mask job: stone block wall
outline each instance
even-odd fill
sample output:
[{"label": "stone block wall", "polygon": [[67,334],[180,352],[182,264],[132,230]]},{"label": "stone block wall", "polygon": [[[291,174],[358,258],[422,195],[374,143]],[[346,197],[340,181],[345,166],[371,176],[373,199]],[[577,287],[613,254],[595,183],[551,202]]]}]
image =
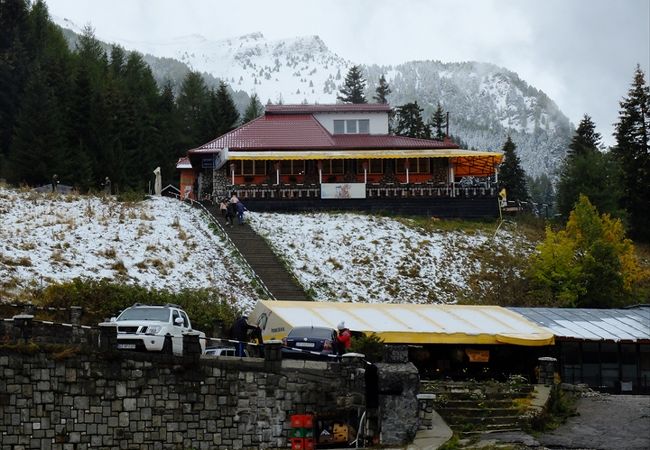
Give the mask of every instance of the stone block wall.
[{"label": "stone block wall", "polygon": [[291,367],[271,372],[263,359],[202,358],[198,364],[186,364],[182,359],[147,355],[106,354],[102,359],[95,354],[78,353],[64,358],[41,352],[29,354],[0,350],[0,436],[2,449],[31,448],[47,449],[55,448],[176,449],[241,449],[278,448],[287,446],[289,414],[336,409],[336,397],[348,395],[347,388],[340,383],[341,367],[337,364],[313,363],[309,369],[295,370]]},{"label": "stone block wall", "polygon": [[[382,411],[372,431],[381,431],[383,445],[405,444],[411,439],[418,423],[417,387],[419,382],[417,371],[410,363],[399,362],[371,365],[357,357],[344,357],[341,362],[281,360],[271,344],[267,345],[266,359],[259,358],[209,357],[191,354],[180,357],[172,355],[116,351],[111,327],[95,328],[35,321],[24,315],[0,321],[0,449],[84,449],[93,447],[111,449],[270,449],[287,448],[290,427],[289,418],[291,414],[313,413],[325,417],[350,417],[362,410]],[[374,387],[368,391],[369,379]]]}]

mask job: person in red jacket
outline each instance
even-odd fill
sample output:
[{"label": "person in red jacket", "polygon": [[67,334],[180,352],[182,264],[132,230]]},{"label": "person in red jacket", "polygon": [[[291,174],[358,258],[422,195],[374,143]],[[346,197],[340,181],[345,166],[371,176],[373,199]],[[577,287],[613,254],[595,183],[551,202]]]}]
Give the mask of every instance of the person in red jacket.
[{"label": "person in red jacket", "polygon": [[337,325],[338,332],[337,341],[338,353],[341,354],[346,353],[350,349],[351,345],[351,334],[349,329],[345,326],[345,322],[343,321]]}]

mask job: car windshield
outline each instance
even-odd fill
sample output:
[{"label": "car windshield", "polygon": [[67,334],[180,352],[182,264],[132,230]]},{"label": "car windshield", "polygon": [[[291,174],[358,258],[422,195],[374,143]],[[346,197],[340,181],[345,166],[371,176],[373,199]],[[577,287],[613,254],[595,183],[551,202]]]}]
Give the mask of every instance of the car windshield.
[{"label": "car windshield", "polygon": [[294,338],[303,338],[305,337],[310,338],[327,339],[331,339],[332,335],[332,329],[319,327],[299,327],[292,329],[288,336]]},{"label": "car windshield", "polygon": [[160,321],[166,322],[169,321],[169,316],[170,312],[169,308],[162,307],[160,308],[130,308],[123,311],[120,315],[117,320],[119,321],[128,320],[137,320]]}]

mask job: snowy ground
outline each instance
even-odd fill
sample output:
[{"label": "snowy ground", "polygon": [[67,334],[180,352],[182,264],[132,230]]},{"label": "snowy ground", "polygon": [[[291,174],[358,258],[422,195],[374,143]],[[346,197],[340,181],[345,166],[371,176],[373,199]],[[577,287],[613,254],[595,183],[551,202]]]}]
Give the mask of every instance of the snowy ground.
[{"label": "snowy ground", "polygon": [[[488,247],[490,252],[511,246],[516,237],[510,232],[499,232],[495,239],[491,233],[471,233],[459,231],[428,232],[407,220],[401,221],[386,217],[354,214],[308,214],[298,215],[259,213],[250,215],[250,224],[261,234],[266,237],[285,259],[305,288],[318,300],[389,303],[431,303],[438,302],[453,303],[457,298],[456,293],[466,288],[467,276],[480,270],[479,252]],[[528,245],[528,251],[532,251],[532,246]]]},{"label": "snowy ground", "polygon": [[119,203],[112,199],[86,196],[41,194],[33,192],[21,192],[0,187],[0,297],[5,297],[23,288],[78,278],[106,279],[160,289],[179,290],[185,288],[214,287],[246,309],[253,306],[257,299],[251,285],[251,277],[231,255],[232,250],[223,241],[223,236],[215,235],[200,212],[176,200],[158,197],[136,204]]},{"label": "snowy ground", "polygon": [[[214,233],[200,212],[173,199],[153,198],[138,204],[121,203],[109,198],[23,192],[0,187],[0,299],[7,298],[25,288],[69,280],[78,277],[110,280],[160,289],[172,289],[214,287],[244,309],[250,309],[257,300],[249,275],[219,233]],[[455,302],[458,292],[466,287],[468,276],[479,272],[482,251],[496,252],[512,247],[516,237],[512,232],[500,231],[495,239],[490,232],[426,231],[407,220],[357,214],[295,214],[247,213],[247,221],[267,239],[292,269],[305,288],[318,300],[338,301],[411,303]]]}]

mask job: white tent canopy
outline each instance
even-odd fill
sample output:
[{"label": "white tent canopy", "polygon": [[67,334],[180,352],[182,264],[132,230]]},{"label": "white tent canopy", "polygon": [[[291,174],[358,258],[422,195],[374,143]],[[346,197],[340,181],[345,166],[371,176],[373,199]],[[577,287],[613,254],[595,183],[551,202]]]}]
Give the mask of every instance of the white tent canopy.
[{"label": "white tent canopy", "polygon": [[283,338],[295,326],[317,326],[333,328],[342,321],[353,331],[376,334],[387,343],[424,344],[505,344],[532,346],[552,345],[554,341],[553,335],[550,331],[535,324],[516,312],[497,306],[391,304],[345,303],[333,302],[265,301],[259,301],[250,316],[249,322],[260,325],[265,340]]}]

